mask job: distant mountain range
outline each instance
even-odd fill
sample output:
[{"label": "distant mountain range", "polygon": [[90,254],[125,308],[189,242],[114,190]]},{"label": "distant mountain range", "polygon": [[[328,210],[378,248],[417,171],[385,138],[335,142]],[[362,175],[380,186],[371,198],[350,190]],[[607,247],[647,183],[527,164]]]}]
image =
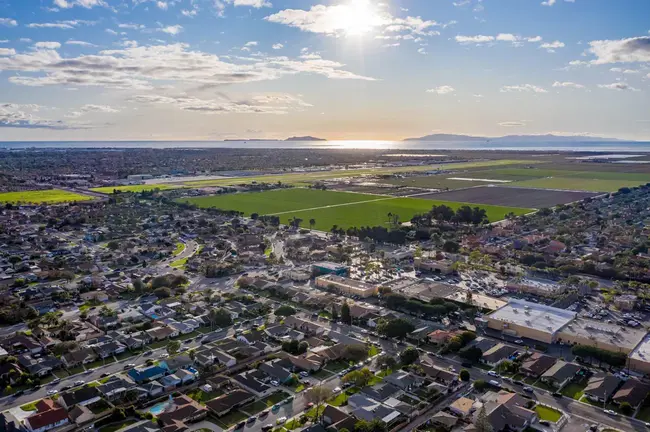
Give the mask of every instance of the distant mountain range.
[{"label": "distant mountain range", "polygon": [[510,135],[499,137],[484,137],[464,135],[448,134],[434,134],[416,138],[407,138],[402,141],[429,141],[452,142],[589,142],[608,142],[619,141],[618,139],[612,138],[595,137],[587,136],[560,136],[551,134],[541,135]]},{"label": "distant mountain range", "polygon": [[327,139],[319,138],[311,136],[301,136],[303,137],[297,136],[293,136],[295,137],[290,137],[284,140],[287,141],[327,141]]},{"label": "distant mountain range", "polygon": [[243,142],[248,141],[252,142],[267,141],[273,142],[286,141],[327,141],[326,139],[309,136],[298,137],[296,136],[294,137],[290,137],[284,140],[276,139],[261,139],[257,138],[251,139],[225,139],[224,142]]}]

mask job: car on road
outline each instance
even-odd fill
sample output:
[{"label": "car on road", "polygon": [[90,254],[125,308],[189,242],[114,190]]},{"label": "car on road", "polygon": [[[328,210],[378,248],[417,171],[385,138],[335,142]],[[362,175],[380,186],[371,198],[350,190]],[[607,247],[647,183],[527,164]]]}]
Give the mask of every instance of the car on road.
[{"label": "car on road", "polygon": [[340,391],[342,390],[341,387],[335,387],[333,390],[334,393],[342,392]]},{"label": "car on road", "polygon": [[83,380],[78,380],[74,382],[75,387],[76,386],[80,386],[85,384],[85,381]]},{"label": "car on road", "polygon": [[259,415],[259,419],[260,418],[267,416],[269,413],[269,411],[268,410],[266,410],[262,411]]},{"label": "car on road", "polygon": [[72,389],[73,387],[72,385],[68,385],[63,387],[62,386],[61,390],[64,391]]},{"label": "car on road", "polygon": [[301,371],[299,375],[304,378],[308,377],[309,375],[309,373],[305,371]]},{"label": "car on road", "polygon": [[274,404],[271,409],[272,411],[276,411],[279,410],[280,406],[278,404]]},{"label": "car on road", "polygon": [[275,427],[271,424],[267,424],[267,425],[262,426],[261,430],[265,432],[272,430]]},{"label": "car on road", "polygon": [[152,350],[147,350],[149,351],[145,351],[143,354],[143,356],[148,356],[154,353],[153,352]]},{"label": "car on road", "polygon": [[47,391],[47,395],[50,396],[55,395],[59,393],[59,391],[55,389],[54,389]]},{"label": "car on road", "polygon": [[490,376],[494,377],[498,377],[499,375],[494,371],[489,371],[486,373]]},{"label": "car on road", "polygon": [[12,394],[13,397],[16,398],[23,395],[24,394],[24,390],[19,390]]},{"label": "car on road", "polygon": [[135,368],[136,366],[137,365],[133,363],[129,363],[125,365],[125,368]]},{"label": "car on road", "polygon": [[520,385],[520,386],[525,384],[521,381],[519,380],[515,380],[514,379],[513,384]]},{"label": "car on road", "polygon": [[523,389],[525,392],[532,392],[534,391],[532,387],[528,386],[523,387]]},{"label": "car on road", "polygon": [[539,423],[544,426],[550,426],[550,422],[546,420],[540,420]]},{"label": "car on road", "polygon": [[516,344],[523,345],[523,340],[519,339],[518,339],[513,342]]},{"label": "car on road", "polygon": [[53,380],[48,384],[51,385],[55,385],[59,383],[61,381],[60,378],[57,378]]},{"label": "car on road", "polygon": [[244,428],[245,426],[245,422],[243,421],[241,422],[239,422],[234,428],[234,430],[238,430]]},{"label": "car on road", "polygon": [[110,373],[102,373],[100,376],[100,378],[104,378],[110,376]]},{"label": "car on road", "polygon": [[501,388],[501,383],[495,380],[490,380],[488,383],[494,387],[499,388]]},{"label": "car on road", "polygon": [[562,393],[558,392],[554,392],[553,391],[552,396],[557,398],[561,398],[563,397]]},{"label": "car on road", "polygon": [[287,417],[286,416],[282,416],[284,417],[281,417],[276,420],[276,424],[280,425],[281,424],[285,423],[287,421]]},{"label": "car on road", "polygon": [[84,372],[85,374],[89,374],[95,371],[95,369],[93,368],[89,368],[91,369],[88,369]]},{"label": "car on road", "polygon": [[272,382],[271,380],[271,385],[276,386],[276,387],[279,386],[280,383],[278,381],[274,380]]},{"label": "car on road", "polygon": [[258,419],[254,416],[249,417],[246,421],[246,422],[250,424],[251,423],[253,423]]},{"label": "car on road", "polygon": [[160,358],[164,359],[169,357],[169,354],[165,352],[163,354],[162,352],[159,356],[159,358]]},{"label": "car on road", "polygon": [[618,413],[616,411],[608,409],[604,409],[603,412],[611,416],[618,416]]},{"label": "car on road", "polygon": [[283,404],[289,404],[293,402],[294,398],[295,397],[291,396],[289,397],[283,401]]}]

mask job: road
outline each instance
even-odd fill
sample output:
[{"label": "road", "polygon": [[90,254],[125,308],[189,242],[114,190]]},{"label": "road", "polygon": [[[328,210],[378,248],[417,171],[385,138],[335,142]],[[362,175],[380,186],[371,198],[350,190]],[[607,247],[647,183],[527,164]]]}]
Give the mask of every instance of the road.
[{"label": "road", "polygon": [[165,267],[169,266],[172,262],[191,257],[198,252],[199,245],[196,241],[187,239],[182,241],[184,247],[183,251],[177,255],[171,256],[162,260],[155,265],[158,267]]}]

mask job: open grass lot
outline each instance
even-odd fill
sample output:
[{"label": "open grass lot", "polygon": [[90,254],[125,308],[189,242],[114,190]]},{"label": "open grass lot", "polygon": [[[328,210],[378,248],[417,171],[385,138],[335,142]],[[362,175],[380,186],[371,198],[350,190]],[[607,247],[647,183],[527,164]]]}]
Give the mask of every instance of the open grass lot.
[{"label": "open grass lot", "polygon": [[581,200],[590,197],[597,196],[598,193],[532,189],[505,187],[493,187],[484,186],[467,189],[421,196],[418,198],[428,198],[441,200],[465,202],[469,203],[515,207],[538,208],[552,207],[559,204],[565,204]]},{"label": "open grass lot", "polygon": [[292,184],[336,178],[353,177],[365,175],[372,175],[393,174],[403,172],[422,172],[438,170],[451,170],[513,165],[535,164],[541,162],[526,160],[491,160],[487,161],[468,162],[458,163],[449,163],[432,165],[401,167],[396,167],[374,168],[350,170],[338,170],[303,173],[294,173],[219,179],[187,182],[182,184],[187,187],[226,186],[224,185],[246,184],[254,182],[258,182],[275,183],[279,181],[283,183]]},{"label": "open grass lot", "polygon": [[572,382],[562,389],[561,393],[566,396],[578,400],[582,397],[584,393],[584,389],[587,384],[587,380],[580,383],[576,383]]},{"label": "open grass lot", "polygon": [[557,422],[561,418],[562,414],[558,411],[549,407],[544,406],[540,405],[535,406],[535,410],[541,420],[546,420],[552,422]]},{"label": "open grass lot", "polygon": [[[451,190],[478,186],[489,183],[478,182],[467,180],[455,180],[449,179],[450,175],[447,174],[443,175],[419,176],[401,178],[397,178],[382,180],[379,182],[398,186],[429,189]],[[478,176],[474,177],[468,176],[465,173],[457,175],[457,177],[464,178],[485,178],[482,176]],[[487,178],[492,179],[492,177],[488,177]]]},{"label": "open grass lot", "polygon": [[531,188],[552,189],[597,192],[614,192],[623,187],[627,187],[638,186],[640,183],[634,181],[624,180],[608,180],[588,179],[568,177],[550,177],[510,183],[507,184],[508,187],[518,187]]},{"label": "open grass lot", "polygon": [[545,165],[528,168],[501,168],[468,172],[463,174],[462,177],[471,178],[482,178],[499,180],[522,181],[538,178],[555,177],[565,177],[586,179],[593,180],[615,180],[628,181],[632,185],[644,184],[650,182],[650,173],[628,172],[627,167],[618,165],[618,171],[605,171],[593,170],[593,164],[575,165],[564,166],[565,169],[556,169],[555,165],[552,169]]},{"label": "open grass lot", "polygon": [[92,188],[91,191],[107,194],[111,194],[115,191],[124,192],[139,192],[156,190],[167,190],[177,188],[171,185],[163,184],[144,184],[142,185],[137,185],[115,186]]},{"label": "open grass lot", "polygon": [[46,190],[25,191],[0,193],[0,203],[8,203],[15,204],[19,203],[24,204],[58,204],[70,202],[87,201],[92,200],[92,197],[67,191],[56,189],[52,189]]}]

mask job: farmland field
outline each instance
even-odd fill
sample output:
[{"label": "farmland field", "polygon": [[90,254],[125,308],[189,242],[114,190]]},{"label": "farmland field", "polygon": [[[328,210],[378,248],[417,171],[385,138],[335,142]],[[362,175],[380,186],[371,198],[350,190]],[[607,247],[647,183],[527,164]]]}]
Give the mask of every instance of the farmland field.
[{"label": "farmland field", "polygon": [[545,189],[552,189],[597,192],[614,192],[623,187],[630,187],[639,185],[638,182],[626,180],[606,180],[588,179],[568,177],[550,177],[535,179],[505,184],[506,187],[538,188]]},{"label": "farmland field", "polygon": [[[469,180],[456,180],[448,179],[449,175],[433,175],[431,176],[418,176],[396,179],[380,180],[379,183],[385,183],[399,186],[430,189],[439,189],[446,190],[447,188],[451,190],[476,186],[487,183],[471,181]],[[484,178],[484,176],[468,176],[463,173],[462,175],[458,175],[458,177],[469,178]],[[493,177],[486,177],[491,179]]]},{"label": "farmland field", "polygon": [[[249,215],[256,212],[261,215],[278,214],[283,224],[295,217],[303,220],[302,226],[306,226],[311,218],[316,220],[315,229],[329,231],[334,224],[344,228],[367,226],[389,226],[388,213],[397,214],[402,222],[408,221],[416,214],[429,211],[433,205],[445,204],[454,209],[461,207],[464,203],[412,198],[398,198],[387,196],[305,189],[284,189],[274,191],[191,198],[182,201],[193,203],[201,207],[213,207],[225,210],[237,210]],[[490,221],[502,220],[506,214],[513,212],[518,215],[528,213],[531,209],[496,206],[481,205],[487,212]],[[477,204],[468,204],[475,207]]]},{"label": "farmland field", "polygon": [[56,189],[49,190],[43,190],[27,191],[0,193],[0,203],[10,203],[14,204],[18,203],[51,204],[56,204],[69,202],[88,201],[93,199],[92,197],[67,191]]},{"label": "farmland field", "polygon": [[525,207],[538,208],[553,207],[560,204],[565,204],[581,200],[590,197],[597,196],[599,193],[533,189],[509,187],[493,187],[483,186],[481,187],[471,188],[462,190],[439,193],[434,193],[418,197],[423,198],[439,200],[456,201],[472,203],[505,206]]},{"label": "farmland field", "polygon": [[174,189],[174,187],[166,184],[145,184],[141,185],[137,185],[115,186],[101,187],[89,189],[92,191],[107,194],[113,194],[115,189],[120,192],[139,192],[155,190],[155,189],[164,190]]},{"label": "farmland field", "polygon": [[522,181],[535,178],[557,177],[568,178],[575,178],[595,180],[612,180],[627,181],[629,186],[634,186],[650,182],[650,174],[640,173],[576,170],[574,165],[573,170],[564,170],[540,168],[513,168],[486,170],[474,171],[463,175],[463,177],[474,178],[484,178],[517,181]]}]

